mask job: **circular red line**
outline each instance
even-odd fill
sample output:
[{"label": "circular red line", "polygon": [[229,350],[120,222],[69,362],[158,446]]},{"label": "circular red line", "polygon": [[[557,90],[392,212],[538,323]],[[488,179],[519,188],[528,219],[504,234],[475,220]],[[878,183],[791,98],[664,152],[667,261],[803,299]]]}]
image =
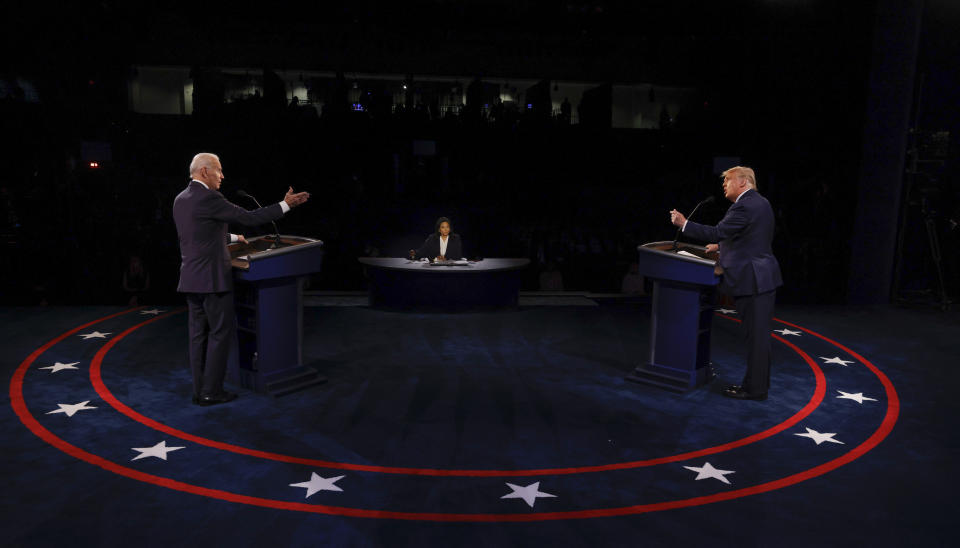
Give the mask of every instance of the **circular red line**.
[{"label": "circular red line", "polygon": [[[849,352],[878,376],[888,396],[888,408],[880,427],[863,443],[844,455],[813,468],[784,478],[742,489],[682,500],[614,508],[529,514],[455,514],[396,512],[277,501],[196,486],[127,468],[82,450],[62,440],[41,425],[29,412],[23,402],[22,383],[26,370],[41,353],[67,336],[85,327],[120,314],[115,314],[90,323],[70,331],[51,341],[28,356],[15,372],[10,386],[11,402],[20,420],[37,436],[70,455],[120,475],[172,489],[222,500],[278,509],[356,517],[449,522],[519,522],[621,516],[695,506],[739,498],[782,488],[822,475],[858,458],[879,444],[892,430],[898,416],[899,400],[891,381],[871,363],[857,353]],[[842,349],[849,350],[842,345],[814,332],[778,319],[781,323],[797,327]]]},{"label": "circular red line", "polygon": [[681,461],[718,453],[751,444],[781,432],[797,424],[819,406],[825,396],[826,384],[823,372],[813,359],[795,345],[776,335],[770,335],[798,353],[808,364],[814,372],[816,383],[814,395],[806,405],[791,417],[781,423],[766,430],[741,439],[712,447],[671,456],[644,460],[590,466],[555,468],[515,470],[461,469],[437,469],[372,465],[331,461],[291,456],[258,450],[200,437],[171,427],[143,415],[129,407],[114,396],[102,380],[101,371],[103,359],[109,350],[127,335],[145,325],[178,311],[174,311],[133,326],[115,336],[100,349],[91,362],[90,371],[91,382],[99,395],[119,412],[146,426],[187,441],[233,453],[282,462],[334,469],[410,475],[458,477],[508,477],[575,474],[630,469]]},{"label": "circular red line", "polygon": [[861,362],[879,378],[884,387],[886,396],[888,400],[888,408],[893,408],[894,412],[893,421],[890,425],[891,430],[899,413],[900,403],[897,392],[888,377],[884,374],[871,362],[858,353],[847,347],[829,338],[801,326],[775,318],[777,322],[796,328],[821,339],[839,348]]}]

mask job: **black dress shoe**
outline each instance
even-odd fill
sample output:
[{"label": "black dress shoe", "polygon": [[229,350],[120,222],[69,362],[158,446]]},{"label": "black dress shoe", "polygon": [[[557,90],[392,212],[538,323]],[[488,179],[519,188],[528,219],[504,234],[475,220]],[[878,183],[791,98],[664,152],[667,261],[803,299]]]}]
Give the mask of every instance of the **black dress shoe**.
[{"label": "black dress shoe", "polygon": [[216,394],[211,394],[200,396],[198,403],[201,406],[207,406],[230,402],[237,398],[237,394],[224,391]]},{"label": "black dress shoe", "polygon": [[767,399],[767,393],[755,394],[746,391],[743,387],[735,385],[730,385],[721,392],[724,396],[736,399],[762,401]]},{"label": "black dress shoe", "polygon": [[195,405],[199,405],[200,401],[200,400],[199,396],[195,395],[193,395],[192,398],[192,403]]}]

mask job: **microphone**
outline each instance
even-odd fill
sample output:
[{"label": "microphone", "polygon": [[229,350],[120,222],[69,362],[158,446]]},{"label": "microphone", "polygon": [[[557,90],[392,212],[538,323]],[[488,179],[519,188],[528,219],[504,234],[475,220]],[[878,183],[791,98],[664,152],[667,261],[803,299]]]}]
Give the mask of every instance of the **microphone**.
[{"label": "microphone", "polygon": [[[696,205],[689,215],[686,216],[688,221],[702,205],[715,201],[715,197],[711,195],[707,197]],[[677,251],[678,247],[678,241],[683,228],[682,226],[677,229],[672,249]]]},{"label": "microphone", "polygon": [[[274,241],[269,249],[275,249],[280,247],[280,237],[278,228],[274,221],[270,221],[273,226],[275,234]],[[237,191],[237,195],[242,198],[248,198],[252,200],[256,204],[258,208],[262,208],[262,207],[256,198],[245,191],[241,189]]]}]

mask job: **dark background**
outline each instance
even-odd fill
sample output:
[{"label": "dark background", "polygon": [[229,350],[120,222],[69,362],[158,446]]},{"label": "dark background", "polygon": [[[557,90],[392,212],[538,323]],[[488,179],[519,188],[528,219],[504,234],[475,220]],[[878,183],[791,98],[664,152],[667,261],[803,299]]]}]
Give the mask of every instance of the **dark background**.
[{"label": "dark background", "polygon": [[[939,288],[924,220],[930,218],[944,260],[941,266],[948,293],[956,296],[958,240],[957,181],[959,6],[946,0],[839,2],[820,0],[744,0],[733,2],[460,2],[433,0],[395,3],[355,2],[315,11],[302,4],[243,7],[166,3],[149,6],[114,1],[12,7],[2,23],[5,57],[0,73],[5,82],[28,81],[36,93],[6,84],[1,104],[4,166],[0,180],[0,234],[3,246],[2,299],[3,304],[127,303],[120,279],[130,255],[143,256],[152,283],[139,302],[174,302],[179,256],[171,213],[173,197],[186,185],[189,160],[199,150],[220,154],[226,176],[223,191],[234,202],[249,206],[233,193],[243,188],[265,203],[279,200],[288,186],[312,192],[312,200],[280,221],[281,232],[323,239],[327,250],[325,270],[311,280],[312,289],[364,289],[366,282],[355,257],[372,254],[399,256],[422,241],[439,215],[451,217],[469,255],[530,257],[525,289],[538,290],[540,272],[555,265],[567,290],[617,292],[640,243],[674,237],[667,213],[673,207],[686,211],[708,194],[721,197],[712,159],[729,155],[756,169],[760,190],[773,204],[779,225],[774,246],[785,276],[782,302],[886,302],[912,291]],[[677,113],[657,129],[611,129],[604,103],[585,105],[573,126],[536,109],[494,119],[469,111],[442,118],[422,110],[399,113],[375,100],[365,112],[351,111],[336,83],[323,92],[330,99],[321,116],[288,106],[283,96],[265,86],[262,98],[227,104],[213,97],[186,116],[139,114],[131,111],[126,88],[136,65],[192,66],[199,95],[202,75],[218,67],[332,71],[434,76],[457,75],[693,87],[697,92],[696,107]],[[82,162],[82,142],[109,143],[110,159],[94,170]],[[438,154],[428,159],[413,154],[414,140],[435,140]],[[718,221],[727,205],[721,199],[698,214],[704,222]],[[871,175],[890,143],[903,156]],[[900,247],[888,237],[874,254],[877,226],[903,239]],[[907,112],[907,122],[887,124],[883,108]],[[850,291],[877,277],[866,295]],[[950,131],[948,140],[930,138],[934,131]],[[864,200],[875,192],[894,199]]]}]

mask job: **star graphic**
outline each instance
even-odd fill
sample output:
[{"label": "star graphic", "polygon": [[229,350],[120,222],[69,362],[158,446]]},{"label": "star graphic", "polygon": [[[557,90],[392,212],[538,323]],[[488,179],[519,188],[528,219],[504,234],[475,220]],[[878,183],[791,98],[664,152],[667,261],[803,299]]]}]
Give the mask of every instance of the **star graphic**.
[{"label": "star graphic", "polygon": [[102,333],[98,331],[95,331],[90,333],[79,335],[86,340],[93,338],[106,338],[106,336],[112,334],[108,332],[106,333]]},{"label": "star graphic", "polygon": [[52,366],[38,368],[41,369],[49,369],[51,373],[54,373],[62,370],[69,369],[80,369],[76,367],[73,367],[81,362],[73,362],[68,364],[57,362]]},{"label": "star graphic", "polygon": [[501,497],[501,499],[516,498],[523,499],[531,508],[534,506],[536,498],[555,498],[555,495],[539,491],[540,482],[536,482],[524,487],[509,483],[505,484],[512,489],[512,492]]},{"label": "star graphic", "polygon": [[807,433],[799,434],[794,434],[803,437],[807,437],[815,441],[818,446],[825,441],[838,444],[843,444],[845,443],[832,438],[837,434],[835,433],[821,433],[809,428],[806,428]]},{"label": "star graphic", "polygon": [[156,457],[167,461],[167,453],[184,448],[183,446],[175,447],[167,447],[164,440],[151,447],[143,448],[132,448],[132,450],[140,452],[140,454],[130,460],[137,460],[149,457]]},{"label": "star graphic", "polygon": [[737,314],[736,310],[723,308],[719,308],[718,310],[717,308],[717,312],[724,314]]},{"label": "star graphic", "polygon": [[701,480],[711,478],[719,480],[728,485],[732,483],[724,475],[735,473],[735,471],[720,470],[713,467],[709,462],[705,462],[702,467],[683,466],[687,469],[698,473],[696,480]]},{"label": "star graphic", "polygon": [[72,417],[77,411],[95,409],[97,408],[92,406],[87,406],[90,400],[89,400],[74,404],[56,404],[61,408],[47,413],[48,414],[65,413],[68,417]]},{"label": "star graphic", "polygon": [[825,363],[830,363],[846,366],[854,361],[844,360],[839,357],[832,358],[821,357]]},{"label": "star graphic", "polygon": [[157,315],[163,312],[162,310],[156,309],[152,309],[148,310],[141,310],[140,313],[142,315]]},{"label": "star graphic", "polygon": [[865,401],[878,401],[877,399],[864,396],[862,393],[847,393],[840,390],[836,390],[842,395],[836,397],[839,399],[849,399],[857,402],[861,404]]},{"label": "star graphic", "polygon": [[785,336],[801,336],[801,332],[799,331],[795,331],[785,328],[781,330],[775,330],[773,331],[781,334]]},{"label": "star graphic", "polygon": [[334,483],[344,477],[343,475],[330,478],[324,478],[312,471],[310,480],[302,483],[290,484],[290,486],[303,488],[307,488],[305,498],[308,498],[317,492],[325,490],[334,491],[344,491]]}]

